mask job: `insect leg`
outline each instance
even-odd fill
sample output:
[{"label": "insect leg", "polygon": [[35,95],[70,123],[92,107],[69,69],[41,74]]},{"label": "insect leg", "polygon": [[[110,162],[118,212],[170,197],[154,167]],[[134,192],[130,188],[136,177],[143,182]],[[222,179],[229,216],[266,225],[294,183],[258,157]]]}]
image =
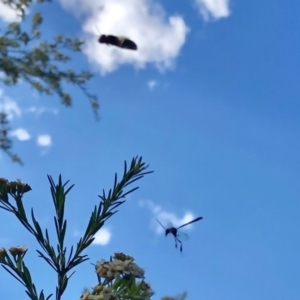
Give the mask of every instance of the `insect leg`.
[{"label": "insect leg", "polygon": [[[182,254],[182,243],[176,236],[176,240],[180,243],[180,251]],[[176,246],[176,248],[177,248],[177,247]]]}]

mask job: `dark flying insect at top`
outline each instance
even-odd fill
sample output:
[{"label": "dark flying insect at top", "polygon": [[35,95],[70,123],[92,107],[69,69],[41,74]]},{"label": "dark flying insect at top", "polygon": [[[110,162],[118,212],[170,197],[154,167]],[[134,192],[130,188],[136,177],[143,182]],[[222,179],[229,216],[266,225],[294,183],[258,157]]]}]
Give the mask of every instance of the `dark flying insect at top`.
[{"label": "dark flying insect at top", "polygon": [[98,40],[99,43],[103,43],[125,49],[133,50],[137,50],[138,48],[135,42],[125,37],[119,37],[112,35],[101,35]]},{"label": "dark flying insect at top", "polygon": [[177,242],[180,243],[180,251],[182,254],[182,243],[181,239],[184,237],[188,238],[188,236],[182,233],[179,233],[178,230],[179,229],[185,226],[200,220],[204,218],[203,217],[199,217],[195,219],[176,228],[172,226],[173,227],[166,228],[156,219],[159,224],[165,229],[165,236],[167,236],[170,234],[174,236],[175,242],[175,246],[177,249]]}]

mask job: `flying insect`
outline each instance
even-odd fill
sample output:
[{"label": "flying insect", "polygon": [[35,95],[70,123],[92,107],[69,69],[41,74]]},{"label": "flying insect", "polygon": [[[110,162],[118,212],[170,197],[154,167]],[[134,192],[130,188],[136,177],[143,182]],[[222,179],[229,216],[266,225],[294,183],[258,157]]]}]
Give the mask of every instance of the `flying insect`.
[{"label": "flying insect", "polygon": [[108,45],[112,45],[120,48],[132,50],[137,50],[138,48],[135,42],[131,40],[128,38],[119,36],[109,35],[101,35],[98,40],[98,42],[102,44],[103,43]]},{"label": "flying insect", "polygon": [[165,232],[165,236],[172,235],[174,236],[175,242],[175,248],[177,248],[177,243],[181,244],[180,245],[180,251],[182,254],[182,240],[186,240],[189,239],[188,235],[177,230],[179,229],[190,224],[198,221],[202,219],[203,219],[203,217],[199,217],[195,219],[176,228],[171,224],[166,228],[156,219],[157,222],[164,228]]}]

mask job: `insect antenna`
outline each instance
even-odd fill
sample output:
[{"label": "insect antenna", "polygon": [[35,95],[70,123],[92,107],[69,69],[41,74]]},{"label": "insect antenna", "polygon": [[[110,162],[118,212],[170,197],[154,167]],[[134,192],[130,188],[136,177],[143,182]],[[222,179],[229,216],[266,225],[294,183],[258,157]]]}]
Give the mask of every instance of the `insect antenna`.
[{"label": "insect antenna", "polygon": [[99,28],[98,29],[97,25],[95,25],[97,30],[99,34],[101,34]]},{"label": "insect antenna", "polygon": [[97,32],[98,30],[99,34],[98,36],[97,34],[93,33],[95,32],[91,33],[96,37],[99,38],[99,36],[100,35],[101,35],[97,26],[96,25]]},{"label": "insect antenna", "polygon": [[156,219],[156,220],[166,231],[166,228]]}]

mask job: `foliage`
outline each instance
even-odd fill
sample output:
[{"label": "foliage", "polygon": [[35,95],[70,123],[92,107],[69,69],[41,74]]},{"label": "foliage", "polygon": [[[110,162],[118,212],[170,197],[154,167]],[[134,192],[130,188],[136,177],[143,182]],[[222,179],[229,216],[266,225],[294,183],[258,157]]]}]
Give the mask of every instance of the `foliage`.
[{"label": "foliage", "polygon": [[[0,81],[9,86],[15,86],[22,80],[28,83],[34,90],[47,95],[58,95],[63,105],[72,106],[72,96],[64,90],[64,83],[70,83],[79,87],[88,99],[97,119],[99,106],[97,97],[88,92],[86,84],[93,77],[89,71],[83,71],[78,73],[71,69],[62,68],[63,64],[70,62],[70,56],[66,52],[80,52],[83,44],[79,39],[57,35],[51,42],[41,41],[42,33],[40,29],[44,17],[37,11],[31,16],[31,27],[29,31],[21,29],[30,6],[35,3],[51,2],[51,0],[0,0],[4,4],[14,9],[20,18],[20,22],[11,22],[4,31],[0,31]],[[120,200],[138,188],[134,188],[124,193],[123,189],[149,172],[144,172],[148,166],[144,165],[141,158],[134,158],[128,171],[126,164],[122,180],[118,184],[116,175],[113,189],[106,195],[104,190],[99,204],[92,213],[84,235],[77,243],[75,251],[72,245],[67,257],[67,248],[63,245],[67,227],[67,221],[64,217],[66,196],[73,186],[66,189],[67,182],[63,184],[61,176],[57,185],[53,181],[52,176],[48,176],[51,188],[52,197],[56,212],[54,219],[58,243],[55,247],[51,246],[48,230],[43,232],[31,209],[32,226],[28,220],[22,201],[23,194],[31,190],[30,186],[19,181],[10,182],[5,179],[0,179],[0,208],[13,213],[26,229],[36,238],[42,249],[36,252],[57,272],[58,282],[56,289],[56,300],[61,298],[67,287],[70,278],[74,273],[68,274],[72,269],[89,258],[81,253],[93,242],[96,233],[112,215],[116,213],[116,208],[125,202]],[[102,260],[95,265],[99,282],[90,293],[86,288],[80,300],[97,299],[149,299],[153,293],[148,284],[143,280],[144,276],[139,273],[142,269],[135,264],[133,258],[120,253],[116,253],[109,261]],[[43,290],[38,293],[32,279],[30,272],[25,263],[26,247],[10,247],[7,252],[5,248],[0,249],[0,263],[2,267],[21,283],[26,288],[26,292],[31,300],[49,300],[52,295],[45,296]],[[9,155],[12,160],[22,164],[21,158],[11,152],[12,141],[9,137],[10,128],[7,114],[3,110],[0,114],[0,148]],[[188,294],[184,293],[173,297],[163,297],[162,300],[184,300]],[[15,200],[16,206],[10,203],[9,195]],[[141,282],[136,282],[136,278],[142,278]],[[105,282],[100,282],[103,277]],[[133,272],[139,270],[138,274]]]},{"label": "foliage", "polygon": [[3,4],[7,5],[15,11],[20,18],[24,19],[25,15],[26,17],[26,12],[30,6],[31,5],[34,3],[40,3],[51,2],[51,0],[35,0],[37,1],[31,0],[0,0],[4,3]]},{"label": "foliage", "polygon": [[13,161],[17,162],[22,165],[23,164],[19,156],[11,152],[12,145],[12,141],[8,136],[9,130],[10,132],[10,127],[8,127],[8,125],[7,114],[0,112],[0,149],[2,149],[12,160]]},{"label": "foliage", "polygon": [[[122,190],[134,182],[142,178],[145,175],[153,172],[145,170],[149,167],[142,161],[142,157],[134,157],[131,162],[130,168],[127,171],[127,165],[125,161],[123,177],[118,183],[117,173],[115,175],[113,188],[106,194],[104,189],[102,195],[99,195],[100,200],[99,204],[95,206],[92,212],[84,234],[79,240],[75,248],[72,246],[67,255],[67,248],[64,243],[67,227],[67,221],[64,216],[67,194],[70,192],[74,185],[67,187],[68,181],[63,184],[61,175],[59,177],[58,184],[55,184],[51,176],[48,176],[52,198],[55,209],[54,221],[57,240],[57,244],[53,248],[47,228],[44,233],[35,216],[33,209],[31,209],[31,218],[32,222],[29,221],[28,216],[23,205],[23,195],[32,189],[29,185],[23,183],[19,180],[11,182],[3,178],[0,179],[0,208],[15,215],[22,225],[35,237],[42,250],[37,250],[39,257],[43,258],[55,271],[57,275],[56,300],[60,300],[67,287],[70,278],[74,273],[69,274],[76,266],[89,259],[87,255],[82,254],[85,249],[94,241],[94,236],[101,228],[107,220],[117,212],[116,208],[126,201],[124,198],[129,194],[138,189],[138,187],[133,188],[125,192]],[[9,251],[13,259],[8,255],[8,251],[4,248],[0,249],[0,263],[4,269],[17,279],[26,289],[26,292],[30,299],[35,300],[40,300],[49,299],[52,295],[45,296],[42,290],[38,293],[28,268],[25,262],[26,247],[11,247]],[[134,278],[129,276],[129,282],[136,293],[137,289],[132,286]],[[139,286],[139,292],[145,287],[140,283],[135,283],[134,286]],[[111,283],[107,276],[106,283]],[[13,198],[14,201],[10,201],[9,196]],[[103,271],[99,276],[104,276]],[[138,299],[149,299],[144,297]],[[134,299],[132,298],[121,298],[124,299]],[[130,288],[129,292],[134,292]]]},{"label": "foliage", "polygon": [[[144,281],[144,270],[139,267],[134,261],[133,257],[120,253],[115,253],[113,257],[111,257],[109,261],[103,259],[96,264],[95,267],[99,283],[93,288],[92,293],[86,290],[81,297],[82,300],[115,299],[145,299],[149,299],[154,294],[150,287],[150,285]],[[136,281],[136,278],[141,278],[141,281]],[[103,277],[104,281],[100,282]]]},{"label": "foliage", "polygon": [[184,292],[183,293],[178,295],[174,297],[170,297],[166,296],[161,299],[163,300],[185,300],[187,296],[187,294],[188,293]]},{"label": "foliage", "polygon": [[[72,97],[64,88],[65,83],[76,85],[80,88],[88,99],[94,112],[96,119],[98,119],[98,114],[99,104],[96,96],[88,92],[86,84],[94,76],[88,71],[75,72],[72,68],[63,68],[62,66],[71,60],[70,55],[66,52],[80,52],[82,49],[83,42],[76,38],[66,37],[58,34],[51,42],[41,40],[42,34],[40,28],[43,21],[43,17],[39,12],[35,12],[31,18],[31,26],[30,30],[23,30],[21,24],[25,25],[26,13],[33,0],[0,0],[4,4],[8,5],[15,10],[23,21],[10,23],[5,30],[0,32],[0,70],[1,74],[0,79],[3,83],[9,86],[13,86],[18,84],[22,80],[30,84],[32,88],[43,94],[50,95],[58,95],[63,105],[67,106],[71,106],[72,102]],[[3,134],[0,138],[5,138],[5,142],[0,144],[0,148],[6,152],[12,147],[12,142],[7,135]],[[37,3],[50,2],[46,0],[38,0]],[[20,162],[20,160],[14,160]]]}]

